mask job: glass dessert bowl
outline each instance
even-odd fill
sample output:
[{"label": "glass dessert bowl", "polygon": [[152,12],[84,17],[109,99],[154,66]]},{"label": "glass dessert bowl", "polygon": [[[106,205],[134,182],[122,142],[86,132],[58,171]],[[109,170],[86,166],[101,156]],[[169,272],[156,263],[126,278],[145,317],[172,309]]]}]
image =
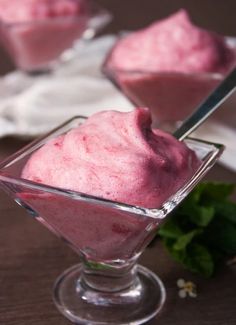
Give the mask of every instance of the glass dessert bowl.
[{"label": "glass dessert bowl", "polygon": [[22,170],[33,153],[51,140],[65,133],[82,124],[85,118],[81,117],[75,117],[45,136],[33,142],[0,164],[0,186],[19,204],[27,210],[30,214],[67,243],[80,255],[81,264],[74,266],[63,273],[57,280],[54,287],[54,301],[59,311],[72,321],[78,324],[142,324],[156,315],[161,309],[165,301],[166,295],[164,287],[160,279],[148,269],[137,264],[138,258],[155,235],[157,227],[168,215],[187,195],[215,163],[223,150],[224,146],[187,138],[186,143],[197,155],[202,164],[190,179],[160,207],[150,208],[129,205],[78,192],[46,185],[39,182],[26,180],[21,177]]},{"label": "glass dessert bowl", "polygon": [[111,14],[106,10],[102,8],[94,2],[85,0],[84,7],[78,14],[64,15],[52,17],[48,16],[38,19],[29,18],[25,21],[9,21],[0,19],[0,40],[1,44],[7,51],[16,67],[24,72],[33,73],[46,72],[52,69],[61,62],[69,59],[78,45],[80,40],[90,39],[111,20]]},{"label": "glass dessert bowl", "polygon": [[178,123],[187,118],[193,111],[210,93],[234,67],[236,63],[236,39],[222,36],[212,31],[204,29],[194,23],[186,10],[182,9],[163,19],[152,22],[150,25],[119,37],[106,58],[103,67],[103,72],[128,98],[137,107],[147,107],[151,109],[154,126],[165,129],[169,124],[173,131]]},{"label": "glass dessert bowl", "polygon": [[[151,109],[154,126],[172,131],[175,129],[179,122],[185,119],[201,102],[223,79],[223,76],[218,74],[190,74],[175,72],[154,72],[139,70],[141,71],[130,71],[118,69],[109,66],[109,56],[108,58],[103,66],[103,72],[108,79],[133,103],[135,107],[147,107]],[[173,107],[182,108],[177,110],[173,109]]]},{"label": "glass dessert bowl", "polygon": [[[224,79],[224,75],[219,73],[189,73],[158,71],[118,69],[111,64],[112,51],[116,48],[116,44],[108,55],[103,65],[102,70],[105,76],[133,103],[135,107],[148,107],[152,112],[153,126],[172,131],[185,119],[190,115],[193,111],[214,89]],[[236,38],[228,37],[225,40],[229,47],[236,52]]]}]

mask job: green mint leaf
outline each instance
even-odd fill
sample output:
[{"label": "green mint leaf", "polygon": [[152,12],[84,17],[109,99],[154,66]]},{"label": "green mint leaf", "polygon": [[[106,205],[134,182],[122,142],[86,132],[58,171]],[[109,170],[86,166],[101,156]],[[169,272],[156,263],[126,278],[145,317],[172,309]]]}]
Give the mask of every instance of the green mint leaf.
[{"label": "green mint leaf", "polygon": [[182,250],[186,249],[186,248],[193,239],[195,237],[201,234],[202,234],[203,231],[200,229],[196,229],[186,234],[179,237],[173,246],[173,249],[176,250]]},{"label": "green mint leaf", "polygon": [[202,196],[202,195],[204,192],[207,185],[207,183],[201,183],[199,184],[198,184],[195,188],[188,196],[186,200],[187,200],[187,204],[189,202],[191,206],[194,202],[195,204],[199,202]]},{"label": "green mint leaf", "polygon": [[236,224],[236,203],[228,201],[223,202],[219,201],[215,201],[211,203],[214,204],[214,207],[216,211],[216,214],[222,217],[235,224]]},{"label": "green mint leaf", "polygon": [[204,182],[205,186],[203,193],[205,197],[214,199],[218,200],[223,201],[229,197],[233,192],[235,190],[236,186],[235,184],[227,183],[213,182],[208,182],[210,183],[205,183]]},{"label": "green mint leaf", "polygon": [[182,264],[184,264],[184,261],[186,257],[186,250],[178,250],[174,249],[175,240],[169,238],[165,238],[164,240],[164,244],[170,254],[174,260],[181,263]]},{"label": "green mint leaf", "polygon": [[[199,206],[195,205],[191,207],[191,213],[189,207],[188,209],[188,214],[189,220],[193,223],[198,226],[205,227],[211,222],[214,216],[215,211],[214,206]],[[187,215],[187,211],[185,211],[186,216]]]},{"label": "green mint leaf", "polygon": [[204,204],[200,204],[201,199],[205,192],[207,187],[207,183],[203,183],[198,185],[197,187],[181,205],[178,212],[182,215],[187,216],[188,221],[190,221],[194,224],[201,227],[206,227],[212,220],[214,216],[215,212],[214,206],[207,202]]},{"label": "green mint leaf", "polygon": [[168,251],[172,257],[175,261],[180,263],[187,269],[192,272],[197,273],[207,278],[212,276],[214,272],[215,266],[213,257],[206,247],[200,244],[194,243],[190,243],[186,249],[182,250],[178,250],[174,249],[174,244],[173,240],[169,239],[164,239],[164,243]]},{"label": "green mint leaf", "polygon": [[209,278],[213,275],[215,266],[213,258],[208,249],[202,245],[197,243],[192,243],[192,244],[188,246],[187,252],[186,256],[184,260],[184,264],[191,271],[199,273],[205,277]]},{"label": "green mint leaf", "polygon": [[236,253],[236,226],[232,223],[225,219],[220,218],[216,218],[218,219],[214,221],[205,234],[204,239],[205,243],[207,243],[209,247],[212,247],[227,255],[235,255]]},{"label": "green mint leaf", "polygon": [[215,268],[221,265],[224,260],[232,256],[236,256],[236,203],[230,201],[230,196],[236,188],[236,184],[218,183],[214,183],[202,183],[197,186],[183,202],[180,206],[175,209],[165,224],[160,226],[159,233],[166,247],[173,259],[179,262],[189,270],[200,274],[206,277],[210,277],[213,273]]},{"label": "green mint leaf", "polygon": [[170,216],[170,218],[160,227],[158,232],[161,237],[163,237],[175,239],[183,235],[183,232],[178,224],[175,219]]}]

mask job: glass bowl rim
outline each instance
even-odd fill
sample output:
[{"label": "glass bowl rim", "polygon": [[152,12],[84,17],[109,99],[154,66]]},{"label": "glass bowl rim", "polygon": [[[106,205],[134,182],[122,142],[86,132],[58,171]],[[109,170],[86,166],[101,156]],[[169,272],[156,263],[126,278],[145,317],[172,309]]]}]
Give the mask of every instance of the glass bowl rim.
[{"label": "glass bowl rim", "polygon": [[72,199],[80,201],[89,202],[100,205],[106,206],[131,213],[155,219],[163,219],[170,210],[174,209],[169,207],[170,204],[174,204],[174,197],[186,196],[193,188],[197,180],[202,178],[210,167],[216,160],[218,156],[220,156],[224,149],[224,145],[203,140],[187,137],[186,142],[193,142],[193,143],[212,147],[212,153],[206,161],[203,161],[199,168],[187,182],[164,202],[159,208],[148,208],[140,206],[132,205],[117,201],[115,201],[77,191],[69,190],[32,181],[19,177],[15,177],[8,174],[4,171],[8,164],[14,164],[15,159],[21,159],[28,154],[31,149],[35,150],[39,148],[32,149],[36,146],[43,145],[45,140],[49,140],[58,132],[75,121],[81,119],[85,119],[88,117],[82,116],[75,116],[52,130],[46,134],[34,140],[2,161],[0,163],[0,184],[6,182],[31,189],[45,192],[66,197]]}]

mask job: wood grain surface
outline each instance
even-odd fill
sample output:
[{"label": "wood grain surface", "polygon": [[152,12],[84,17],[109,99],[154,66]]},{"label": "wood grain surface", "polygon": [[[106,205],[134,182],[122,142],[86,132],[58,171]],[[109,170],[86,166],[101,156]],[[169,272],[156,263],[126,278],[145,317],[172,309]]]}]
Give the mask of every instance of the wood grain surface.
[{"label": "wood grain surface", "polygon": [[[35,220],[31,219],[23,209],[15,204],[6,194],[0,191],[0,325],[64,325],[71,324],[56,309],[51,299],[53,283],[57,276],[65,269],[78,262],[78,258],[74,252]],[[162,278],[167,290],[167,301],[161,314],[149,322],[149,325],[236,325],[236,265],[231,267],[224,267],[212,280],[206,280],[192,274],[185,270],[179,265],[172,261],[160,243],[156,242],[153,246],[147,249],[141,258],[140,263],[154,271]],[[198,24],[226,35],[236,35],[236,25],[235,20],[236,4],[235,0],[206,0],[190,1],[164,0],[100,0],[99,2],[113,12],[114,19],[111,25],[105,29],[105,33],[116,32],[122,29],[134,29],[142,27],[155,19],[162,18],[182,7],[187,8],[195,21]],[[178,278],[195,281],[198,289],[198,298],[179,299],[176,283]],[[27,142],[12,138],[0,139],[0,160],[22,147]],[[228,181],[236,183],[236,174],[218,165],[207,174],[207,179]],[[12,68],[11,62],[1,50],[0,57],[0,71],[3,75]]]}]

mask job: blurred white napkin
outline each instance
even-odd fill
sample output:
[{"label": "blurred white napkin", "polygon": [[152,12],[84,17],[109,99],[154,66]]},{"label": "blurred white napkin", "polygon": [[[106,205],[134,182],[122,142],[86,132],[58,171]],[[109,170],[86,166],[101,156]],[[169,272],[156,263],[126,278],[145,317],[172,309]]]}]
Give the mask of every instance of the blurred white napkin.
[{"label": "blurred white napkin", "polygon": [[203,124],[198,130],[193,133],[192,136],[201,139],[208,141],[211,141],[216,143],[223,144],[226,146],[225,150],[221,158],[220,157],[220,162],[226,167],[236,172],[236,129],[230,127],[221,123],[216,120],[211,119]]},{"label": "blurred white napkin", "polygon": [[122,111],[128,111],[132,109],[130,102],[116,90],[112,84],[101,74],[100,69],[102,63],[107,52],[115,40],[115,36],[107,36],[87,43],[79,49],[73,59],[63,64],[55,70],[54,74],[43,75],[35,77],[27,75],[17,71],[0,78],[0,137],[8,135],[13,135],[23,137],[33,137],[41,134],[51,129],[55,126],[76,115],[84,115],[88,116],[98,111],[108,109],[118,109]]},{"label": "blurred white napkin", "polygon": [[[100,110],[109,109],[118,109],[122,111],[129,111],[133,107],[125,97],[119,93],[111,83],[102,76],[100,68],[106,54],[113,44],[115,40],[115,36],[105,36],[81,46],[76,55],[72,59],[58,67],[53,74],[31,77],[20,72],[14,72],[0,78],[0,137],[11,135],[23,137],[34,137],[46,132],[61,123],[75,115],[84,115],[88,116]],[[231,105],[231,111],[228,110],[228,120],[223,117],[217,120],[210,120],[204,123],[202,127],[193,135],[203,139],[225,144],[227,149],[220,160],[224,165],[232,170],[236,171],[236,95],[234,101]],[[228,107],[220,110],[227,112]]]}]

